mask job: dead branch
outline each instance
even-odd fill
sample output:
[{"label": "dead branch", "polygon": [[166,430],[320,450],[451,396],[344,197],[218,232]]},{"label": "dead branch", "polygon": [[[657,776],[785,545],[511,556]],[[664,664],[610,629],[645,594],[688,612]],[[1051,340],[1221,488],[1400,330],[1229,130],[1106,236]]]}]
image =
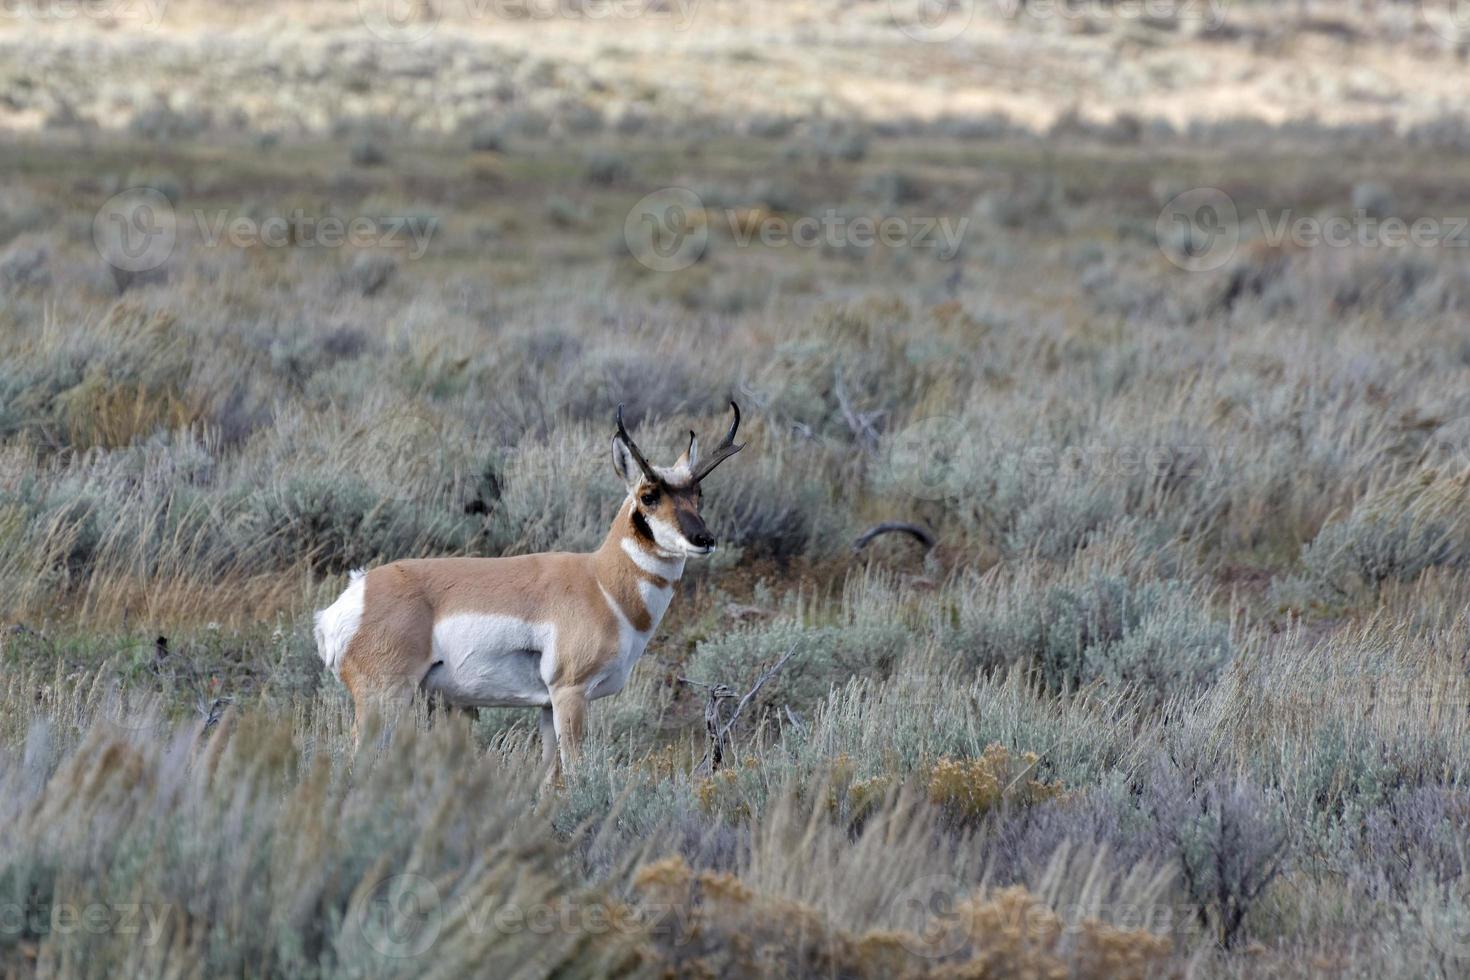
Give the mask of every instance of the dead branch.
[{"label": "dead branch", "polygon": [[722,764],[733,727],[743,711],[751,702],[766,683],[776,675],[794,655],[796,647],[794,643],[782,657],[760,674],[749,691],[741,697],[727,720],[721,720],[721,703],[734,697],[734,691],[724,684],[708,684],[680,677],[681,682],[710,687],[705,713],[706,731],[711,743],[696,769],[703,768],[707,763],[711,772],[719,769]]},{"label": "dead branch", "polygon": [[853,551],[856,553],[861,551],[877,537],[890,533],[903,533],[911,536],[922,544],[926,552],[934,548],[936,540],[932,532],[918,524],[903,522],[882,522],[872,527],[856,538],[853,544]]},{"label": "dead branch", "polygon": [[711,688],[705,711],[705,721],[707,734],[710,740],[710,746],[705,756],[710,762],[711,771],[718,769],[723,762],[725,742],[728,729],[722,729],[720,722],[720,707],[721,701],[735,697],[733,691],[725,685],[719,683]]},{"label": "dead branch", "polygon": [[834,393],[844,419],[862,450],[870,454],[875,453],[879,442],[879,434],[874,424],[888,414],[882,409],[865,412],[858,412],[852,407],[840,371],[835,373],[834,384]]}]

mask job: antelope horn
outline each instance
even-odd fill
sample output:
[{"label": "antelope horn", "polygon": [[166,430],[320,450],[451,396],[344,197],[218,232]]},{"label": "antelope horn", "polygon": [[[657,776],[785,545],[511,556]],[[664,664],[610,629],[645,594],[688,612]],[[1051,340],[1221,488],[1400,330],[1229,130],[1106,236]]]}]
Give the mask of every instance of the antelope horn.
[{"label": "antelope horn", "polygon": [[658,479],[652,468],[636,445],[626,429],[623,418],[623,406],[620,402],[616,412],[617,436],[625,445],[647,480],[657,483]]},{"label": "antelope horn", "polygon": [[730,404],[734,417],[731,426],[720,444],[706,457],[700,461],[693,474],[696,481],[702,480],[721,462],[743,449],[745,444],[734,445],[734,439],[740,423],[740,411],[737,404],[733,400]]}]

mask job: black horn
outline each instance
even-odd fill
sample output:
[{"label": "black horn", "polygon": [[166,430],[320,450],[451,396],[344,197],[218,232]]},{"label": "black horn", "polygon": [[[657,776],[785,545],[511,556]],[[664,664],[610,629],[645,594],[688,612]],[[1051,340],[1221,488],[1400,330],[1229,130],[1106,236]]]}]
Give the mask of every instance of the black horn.
[{"label": "black horn", "polygon": [[744,448],[744,444],[736,445],[734,441],[740,422],[740,411],[737,404],[733,400],[730,404],[734,417],[732,423],[727,433],[721,442],[708,456],[701,459],[694,471],[694,479],[698,481],[703,479],[720,463]]},{"label": "black horn", "polygon": [[617,436],[627,448],[647,480],[657,483],[658,479],[652,468],[636,445],[626,429],[623,418],[623,406],[620,402],[616,412]]}]

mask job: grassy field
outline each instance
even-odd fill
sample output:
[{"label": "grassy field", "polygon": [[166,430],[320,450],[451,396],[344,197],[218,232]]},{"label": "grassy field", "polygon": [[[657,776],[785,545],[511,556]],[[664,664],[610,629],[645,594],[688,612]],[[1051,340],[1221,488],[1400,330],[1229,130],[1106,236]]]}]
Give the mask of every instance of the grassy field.
[{"label": "grassy field", "polygon": [[[1469,792],[1470,272],[1470,169],[1460,120],[1394,134],[1360,124],[1166,128],[1072,119],[1038,135],[1021,126],[811,117],[756,127],[483,126],[439,134],[368,127],[306,134],[59,127],[16,133],[0,147],[0,968],[7,975],[116,976],[1460,976],[1470,962]],[[350,699],[316,657],[310,615],[341,592],[349,570],[403,557],[595,548],[622,497],[607,454],[617,403],[654,462],[672,460],[687,429],[717,433],[736,398],[750,447],[709,479],[704,512],[722,550],[692,566],[627,690],[593,706],[587,755],[554,786],[543,785],[534,713],[507,709],[366,730],[354,750]],[[709,766],[706,717],[714,684],[744,694],[788,652],[734,723],[724,765]],[[897,534],[853,543],[884,520],[922,525],[934,546]],[[1396,245],[1394,221],[1424,233]]]}]

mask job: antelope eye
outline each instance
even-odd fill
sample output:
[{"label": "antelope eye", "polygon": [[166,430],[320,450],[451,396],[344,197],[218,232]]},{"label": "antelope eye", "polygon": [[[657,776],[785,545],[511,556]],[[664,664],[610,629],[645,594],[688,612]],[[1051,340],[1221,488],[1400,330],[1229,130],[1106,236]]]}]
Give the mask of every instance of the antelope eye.
[{"label": "antelope eye", "polygon": [[640,498],[641,503],[645,506],[650,507],[654,506],[658,500],[658,495],[657,491],[649,491],[642,494]]}]

